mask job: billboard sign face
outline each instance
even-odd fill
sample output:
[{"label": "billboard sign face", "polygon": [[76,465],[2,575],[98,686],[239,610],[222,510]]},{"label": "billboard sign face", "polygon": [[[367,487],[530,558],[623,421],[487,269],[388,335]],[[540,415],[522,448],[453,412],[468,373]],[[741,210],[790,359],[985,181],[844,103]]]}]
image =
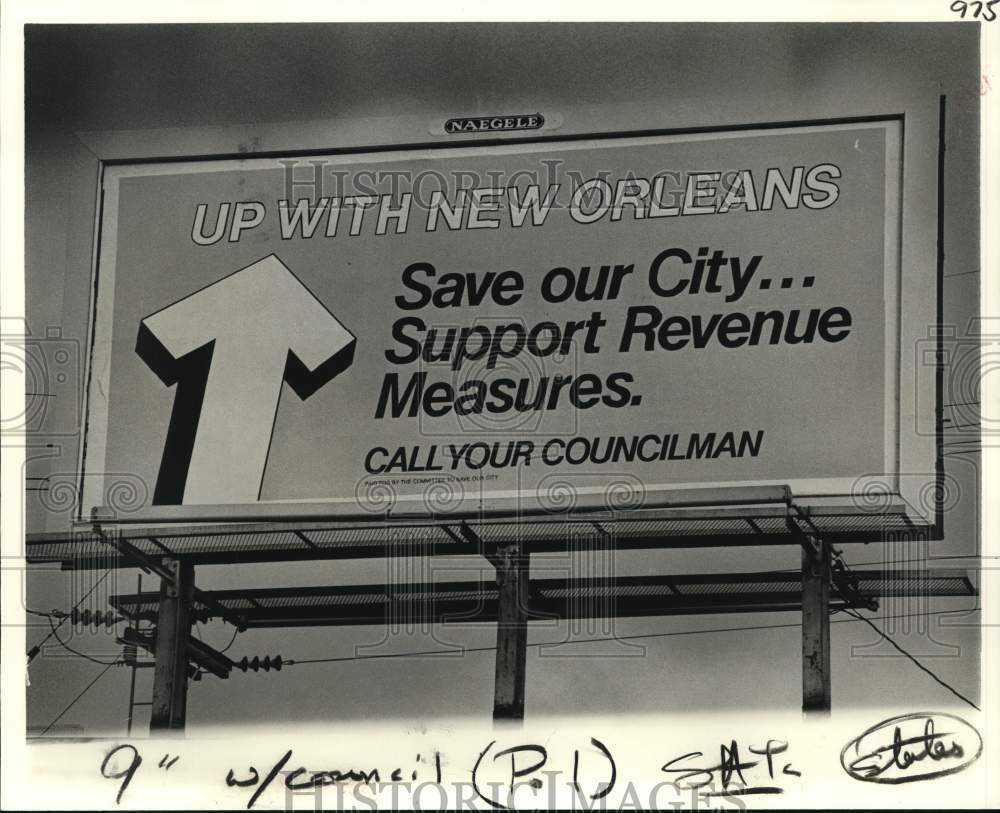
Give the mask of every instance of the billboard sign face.
[{"label": "billboard sign face", "polygon": [[115,472],[137,475],[149,486],[138,513],[148,519],[359,515],[375,507],[414,515],[453,510],[532,511],[570,490],[582,504],[600,503],[615,486],[628,489],[644,506],[677,489],[785,483],[806,500],[843,499],[867,473],[894,473],[899,449],[901,122],[875,122],[349,154],[119,165],[105,168],[81,485],[81,517],[106,504]]}]

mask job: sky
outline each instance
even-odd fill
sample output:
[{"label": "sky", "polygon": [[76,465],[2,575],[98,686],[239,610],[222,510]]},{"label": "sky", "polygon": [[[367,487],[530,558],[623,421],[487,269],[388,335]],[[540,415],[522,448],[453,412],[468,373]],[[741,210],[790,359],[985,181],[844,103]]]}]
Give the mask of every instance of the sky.
[{"label": "sky", "polygon": [[[589,108],[604,129],[629,129],[629,123],[602,113],[611,102],[664,109],[665,122],[790,120],[905,111],[914,127],[936,127],[938,95],[948,93],[949,133],[944,320],[963,339],[978,305],[977,247],[967,228],[977,218],[976,195],[965,194],[975,173],[978,87],[976,43],[966,31],[933,27],[764,26],[752,32],[741,26],[598,26],[575,30],[521,26],[349,28],[182,28],[165,31],[139,27],[33,30],[27,36],[26,272],[27,320],[35,334],[54,326],[84,358],[89,260],[82,206],[93,199],[93,179],[79,173],[80,132],[233,126],[253,132],[255,123],[378,118],[408,122],[451,111]],[[800,700],[800,634],[797,626],[721,632],[701,630],[798,623],[797,613],[622,620],[568,631],[576,638],[661,635],[624,644],[529,650],[527,708],[565,714],[650,711],[667,707],[795,708]],[[234,674],[227,682],[206,678],[189,689],[188,728],[248,720],[403,718],[460,714],[488,720],[491,710],[492,652],[444,658],[412,657],[295,666],[276,674]],[[833,628],[833,705],[879,705],[905,693],[915,704],[947,704],[946,691],[877,641],[871,628],[835,616]],[[495,630],[485,624],[473,629],[417,631],[383,642],[378,628],[250,631],[239,636],[228,654],[310,658],[427,650],[449,645],[492,646]],[[886,600],[881,613],[953,612],[928,628],[891,628],[895,637],[965,695],[978,695],[976,599],[938,599],[920,603]],[[428,561],[401,574],[398,563],[374,561],[200,566],[196,577],[200,588],[373,583],[387,578],[420,579],[443,568],[450,574],[481,570],[484,562]],[[616,552],[613,569],[619,574],[740,572],[799,567],[796,548],[714,549]],[[946,517],[946,536],[926,553],[944,564],[969,566],[977,553],[977,456],[958,452],[945,459],[957,496]],[[48,648],[29,669],[28,726],[45,726],[102,667]],[[54,446],[39,450],[28,472],[72,477],[77,462],[80,369],[77,364],[46,418]],[[120,731],[127,712],[128,670],[115,666],[60,723],[82,725],[89,733]],[[27,574],[27,605],[34,609],[69,608],[101,574],[70,575],[38,567]],[[914,564],[922,553],[851,544],[845,553],[851,565]],[[53,531],[65,526],[67,513],[45,512],[29,492],[28,529]],[[119,652],[109,635],[73,638],[71,645],[105,659]],[[945,376],[945,402],[963,402],[971,383],[956,369]],[[134,590],[135,571],[121,571],[94,595]],[[217,623],[198,631],[213,646],[226,646],[232,631]],[[530,631],[529,641],[563,641],[566,625]],[[151,669],[139,674],[138,698],[149,696]],[[27,630],[29,646],[48,632],[43,621]],[[840,427],[842,443],[858,440],[850,427]]]}]

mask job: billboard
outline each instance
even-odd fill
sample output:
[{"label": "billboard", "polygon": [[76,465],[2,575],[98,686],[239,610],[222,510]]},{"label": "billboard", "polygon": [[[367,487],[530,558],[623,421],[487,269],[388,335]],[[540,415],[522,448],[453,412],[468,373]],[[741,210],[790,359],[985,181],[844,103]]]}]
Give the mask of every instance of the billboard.
[{"label": "billboard", "polygon": [[897,476],[901,438],[899,414],[900,362],[902,121],[884,120],[692,133],[564,139],[337,154],[121,164],[104,168],[81,477],[81,518],[106,505],[115,475],[125,473],[148,485],[136,513],[149,520],[351,516],[389,509],[402,513],[541,511],[570,490],[581,505],[599,504],[618,486],[646,507],[681,489],[786,483],[804,501],[845,500],[868,475]]}]

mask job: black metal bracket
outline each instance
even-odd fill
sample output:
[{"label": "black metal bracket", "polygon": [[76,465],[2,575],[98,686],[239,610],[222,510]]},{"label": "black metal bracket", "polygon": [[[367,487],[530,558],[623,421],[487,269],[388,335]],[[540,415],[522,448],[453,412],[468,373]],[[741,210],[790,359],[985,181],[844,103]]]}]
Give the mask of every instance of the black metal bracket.
[{"label": "black metal bracket", "polygon": [[858,577],[850,571],[839,552],[835,550],[831,570],[831,584],[840,596],[851,605],[863,607],[871,611],[877,611],[880,606],[877,598],[864,596],[861,592]]},{"label": "black metal bracket", "polygon": [[[175,595],[174,591],[180,559],[173,557],[163,557],[158,559],[143,552],[126,540],[105,533],[99,522],[94,522],[92,526],[94,534],[105,544],[110,545],[125,559],[131,562],[148,574],[153,572],[166,582],[169,595]],[[245,619],[231,612],[213,598],[210,594],[195,587],[193,592],[195,601],[212,609],[219,618],[231,624],[240,631],[244,631],[246,627]]]},{"label": "black metal bracket", "polygon": [[793,503],[788,506],[791,512],[786,519],[786,524],[789,530],[798,540],[801,546],[816,559],[821,559],[824,555],[824,544],[819,531],[806,512]]},{"label": "black metal bracket", "polygon": [[804,549],[810,554],[812,575],[820,575],[825,564],[824,557],[830,557],[830,583],[837,592],[848,604],[864,607],[873,611],[878,609],[878,601],[874,598],[866,597],[861,593],[857,577],[852,574],[843,559],[840,551],[824,544],[819,531],[806,512],[796,505],[790,504],[791,513],[787,520],[788,527],[799,540]]},{"label": "black metal bracket", "polygon": [[[189,675],[191,670],[199,668],[223,679],[228,678],[235,663],[223,653],[209,646],[193,636],[189,636],[187,642],[189,665]],[[120,639],[123,643],[140,647],[155,655],[156,648],[156,630],[144,634],[133,628],[129,627],[124,630]]]},{"label": "black metal bracket", "polygon": [[459,524],[458,528],[462,538],[471,545],[475,546],[478,551],[496,570],[500,570],[503,564],[498,551],[498,546],[488,544],[464,521]]}]

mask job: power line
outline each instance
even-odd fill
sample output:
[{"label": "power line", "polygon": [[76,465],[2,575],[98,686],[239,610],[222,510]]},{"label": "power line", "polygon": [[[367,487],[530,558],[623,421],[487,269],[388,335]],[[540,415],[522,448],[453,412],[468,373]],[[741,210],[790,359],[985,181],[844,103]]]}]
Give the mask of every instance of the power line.
[{"label": "power line", "polygon": [[922,569],[926,569],[922,566],[933,566],[936,562],[947,560],[976,559],[1000,559],[1000,556],[985,556],[978,554],[967,554],[965,555],[950,555],[911,559],[902,559],[894,560],[884,559],[881,561],[873,561],[854,563],[856,567],[880,566],[884,567],[889,566],[897,567],[900,565],[918,562],[921,566],[920,568],[915,567],[911,568],[898,568],[919,574]]},{"label": "power line", "polygon": [[911,654],[881,630],[869,619],[856,613],[849,609],[845,608],[846,612],[853,617],[866,623],[887,642],[940,685],[957,697],[978,711],[982,710],[975,704],[921,663]]},{"label": "power line", "polygon": [[[921,663],[911,654],[879,628],[868,618],[858,613],[849,607],[845,607],[845,612],[852,617],[867,624],[883,639],[941,686],[960,699],[978,711],[979,707]],[[836,558],[848,575],[855,575],[850,566],[838,551]],[[831,587],[844,598],[846,599],[836,579],[831,579]]]},{"label": "power line", "polygon": [[55,612],[49,612],[41,611],[26,607],[25,610],[26,613],[43,617],[50,619],[53,618],[62,617],[62,614]]},{"label": "power line", "polygon": [[[496,646],[485,646],[483,647],[464,647],[459,650],[443,650],[443,649],[394,653],[386,653],[367,655],[345,656],[327,658],[307,659],[295,659],[283,660],[283,666],[319,663],[328,663],[369,660],[424,656],[436,656],[448,654],[462,654],[476,652],[482,652],[495,650]],[[538,645],[530,643],[526,646]]]},{"label": "power line", "polygon": [[[796,628],[801,627],[801,622],[694,630],[681,630],[620,636],[606,636],[594,638],[556,641],[545,641],[526,643],[530,647],[649,639],[706,634]],[[851,619],[832,619],[830,624],[864,622],[898,651],[943,687],[974,708],[979,709],[974,703],[941,679],[877,627],[871,620],[846,607],[837,609],[849,614]],[[327,663],[426,656],[436,656],[450,654],[450,650],[432,650],[308,659],[286,660],[283,665]],[[119,660],[108,662],[99,661],[71,648],[60,639],[53,625],[52,634],[60,644],[73,653],[105,667],[45,728],[38,736],[42,737],[96,684],[111,667],[123,663]],[[946,614],[953,611],[932,611],[921,613],[907,613],[875,617],[880,620],[884,620]],[[462,654],[475,652],[496,651],[495,646],[465,647],[460,650]],[[238,629],[230,642],[223,651],[230,649],[238,633]]]},{"label": "power line", "polygon": [[[219,650],[220,654],[224,653],[230,649],[241,629],[236,628],[228,644],[223,649]],[[196,621],[193,626],[198,639],[204,642],[204,639],[200,631],[199,626],[202,622]]]},{"label": "power line", "polygon": [[226,646],[226,647],[220,650],[220,653],[224,653],[228,651],[232,646],[236,639],[236,638],[240,631],[240,629],[236,628],[233,633],[232,637],[230,641]]},{"label": "power line", "polygon": [[106,666],[63,710],[60,714],[55,717],[42,731],[38,736],[39,738],[44,736],[52,727],[60,719],[98,682],[111,667],[116,664],[112,663]]},{"label": "power line", "polygon": [[[541,646],[635,640],[704,634],[792,628],[801,627],[801,622],[692,630],[679,630],[666,632],[578,639],[558,641],[544,641],[527,643],[526,647]],[[464,647],[459,650],[446,650],[442,649],[404,652],[308,659],[291,659],[283,661],[283,665],[294,665],[318,663],[329,663],[424,656],[439,656],[447,654],[495,651],[495,646]],[[880,616],[876,617],[884,620],[911,617],[918,617],[956,612],[953,609],[923,613],[914,613]],[[855,623],[843,618],[830,623]]]},{"label": "power line", "polygon": [[[28,663],[31,663],[40,652],[43,645],[52,637],[56,634],[56,630],[69,618],[70,614],[66,614],[55,627],[51,630],[49,634],[36,645],[29,650],[27,657]],[[111,572],[112,568],[108,568],[104,574],[76,604],[72,610],[78,609],[83,602],[100,586]]]},{"label": "power line", "polygon": [[114,665],[123,661],[117,660],[109,662],[100,660],[77,650],[71,647],[58,636],[57,631],[57,627],[53,625],[50,617],[49,622],[52,635],[61,646],[73,654],[100,665]]},{"label": "power line", "polygon": [[980,554],[969,554],[965,555],[953,555],[937,556],[927,560],[928,562],[932,562],[937,559],[998,559],[1000,556],[994,555],[985,556]]}]

